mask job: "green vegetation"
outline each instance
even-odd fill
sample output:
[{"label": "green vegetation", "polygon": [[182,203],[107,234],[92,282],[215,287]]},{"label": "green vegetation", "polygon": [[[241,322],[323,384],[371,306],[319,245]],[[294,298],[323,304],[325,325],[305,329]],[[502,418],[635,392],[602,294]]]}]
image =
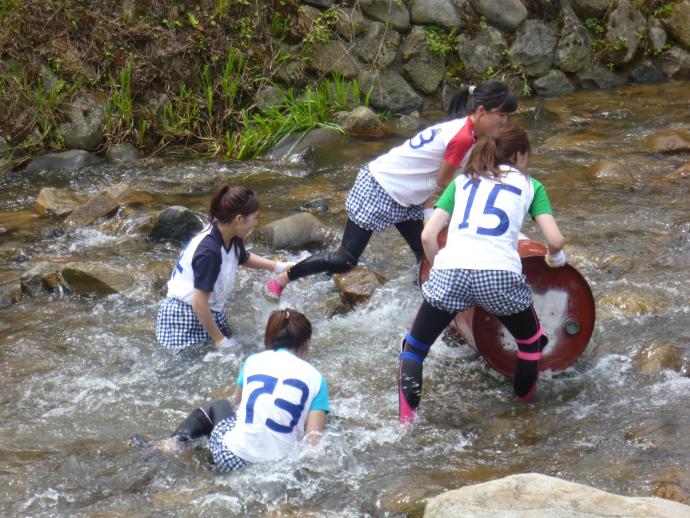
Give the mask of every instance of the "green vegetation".
[{"label": "green vegetation", "polygon": [[458,51],[458,41],[459,39],[456,27],[448,31],[435,26],[427,26],[425,29],[427,43],[430,50],[444,57],[449,54],[454,53]]}]

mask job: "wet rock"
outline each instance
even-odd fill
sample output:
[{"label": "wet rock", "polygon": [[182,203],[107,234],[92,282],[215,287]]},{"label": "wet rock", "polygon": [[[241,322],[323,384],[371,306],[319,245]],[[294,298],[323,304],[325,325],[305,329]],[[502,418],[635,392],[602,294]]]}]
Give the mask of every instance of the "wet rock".
[{"label": "wet rock", "polygon": [[677,346],[669,342],[661,344],[653,344],[646,347],[635,355],[635,365],[641,372],[650,373],[665,369],[669,369],[679,373],[683,371],[685,367],[681,349]]},{"label": "wet rock", "polygon": [[129,162],[137,160],[142,156],[141,152],[131,143],[122,143],[110,147],[107,152],[107,159],[111,162]]},{"label": "wet rock", "polygon": [[470,4],[475,11],[481,16],[485,17],[490,24],[509,31],[514,31],[527,17],[528,12],[523,3],[518,0],[470,0]]},{"label": "wet rock", "polygon": [[673,153],[690,151],[690,131],[672,129],[666,130],[653,134],[646,138],[645,142],[648,150],[653,153]]},{"label": "wet rock", "polygon": [[429,48],[426,31],[421,27],[415,25],[401,47],[400,54],[404,62],[403,69],[405,75],[413,86],[424,93],[429,94],[433,93],[437,89],[443,78],[445,73],[445,59],[440,55]]},{"label": "wet rock", "polygon": [[347,301],[353,304],[367,301],[373,295],[374,291],[387,282],[386,278],[378,273],[363,267],[357,265],[352,271],[342,274],[334,274],[333,279]]},{"label": "wet rock", "polygon": [[313,214],[321,212],[327,212],[329,209],[328,202],[323,198],[317,198],[306,203],[301,206],[300,209]]},{"label": "wet rock", "polygon": [[598,162],[587,171],[586,175],[591,185],[598,189],[633,190],[636,183],[635,179],[629,171],[622,164],[607,160],[603,160]]},{"label": "wet rock", "polygon": [[675,5],[668,19],[663,20],[668,31],[681,45],[687,49],[690,49],[690,1],[684,0]]},{"label": "wet rock", "polygon": [[68,224],[76,226],[85,226],[91,224],[101,217],[111,216],[121,207],[125,205],[139,205],[151,202],[151,197],[145,194],[131,189],[127,183],[120,183],[111,186],[105,189],[74,210],[66,220]]},{"label": "wet rock", "polygon": [[552,67],[557,42],[554,30],[541,21],[535,20],[527,20],[518,30],[514,42],[509,51],[509,58],[512,63],[521,67],[528,76],[538,76],[547,72]]},{"label": "wet rock", "polygon": [[640,84],[645,84],[658,83],[666,79],[666,76],[662,70],[649,61],[648,61],[633,69],[630,75],[630,79],[634,82]]},{"label": "wet rock", "polygon": [[574,73],[584,69],[591,61],[591,41],[587,30],[573,11],[566,3],[563,7],[563,25],[557,47],[554,61],[556,66],[562,71]]},{"label": "wet rock", "polygon": [[389,28],[384,24],[380,22],[371,22],[368,26],[366,31],[357,39],[356,51],[359,58],[364,62],[379,68],[384,68],[390,64],[395,59],[401,38],[398,32]]},{"label": "wet rock", "polygon": [[625,80],[607,68],[597,65],[593,65],[577,73],[577,77],[580,81],[583,88],[589,88],[612,89],[625,83]]},{"label": "wet rock", "polygon": [[50,153],[36,157],[30,162],[24,170],[25,173],[32,173],[44,170],[59,169],[78,169],[103,162],[103,159],[94,154],[88,152],[84,150],[76,149],[58,153]]},{"label": "wet rock", "polygon": [[620,50],[611,50],[610,55],[611,59],[616,63],[629,63],[635,55],[641,43],[641,35],[644,35],[645,27],[645,18],[637,7],[628,0],[620,0],[612,5],[613,9],[608,14],[606,28],[607,26],[606,37],[607,40]]},{"label": "wet rock", "polygon": [[47,261],[42,261],[23,273],[20,278],[21,287],[23,292],[33,297],[41,295],[45,291],[54,291],[60,284],[61,278],[60,267]]},{"label": "wet rock", "polygon": [[322,145],[334,142],[342,136],[339,131],[329,128],[317,128],[306,132],[292,134],[282,142],[266,154],[266,158],[270,159],[287,160],[293,162],[299,161],[308,165],[312,158],[316,148]]},{"label": "wet rock", "polygon": [[49,187],[45,187],[40,191],[36,201],[36,211],[42,216],[55,216],[61,218],[67,217],[70,214],[79,206],[84,202],[76,196],[70,191],[66,189],[55,188]]},{"label": "wet rock", "polygon": [[575,92],[575,87],[563,72],[556,69],[552,69],[545,75],[537,79],[533,82],[533,86],[536,93],[541,96],[548,97],[563,96]]},{"label": "wet rock", "polygon": [[100,296],[118,293],[125,295],[130,295],[138,283],[128,270],[123,269],[96,262],[72,262],[63,266],[61,273],[63,279],[71,290],[83,295],[90,295]]},{"label": "wet rock", "polygon": [[408,115],[406,114],[392,119],[389,124],[391,131],[396,134],[405,137],[412,136],[428,126],[429,122],[419,117],[419,115]]},{"label": "wet rock", "polygon": [[273,248],[300,248],[310,244],[323,244],[327,233],[326,229],[322,224],[314,215],[307,213],[300,213],[270,223],[256,230],[252,236],[255,241],[268,245]]},{"label": "wet rock", "polygon": [[669,307],[669,301],[661,294],[636,288],[624,288],[617,291],[613,290],[609,291],[598,300],[598,305],[607,305],[613,307],[627,315],[632,316],[637,316],[663,313]]},{"label": "wet rock", "polygon": [[459,38],[459,46],[458,55],[469,73],[476,76],[482,76],[486,74],[488,69],[496,69],[503,51],[508,48],[507,42],[501,32],[493,27],[487,26],[479,31],[474,39],[467,35],[461,35]]},{"label": "wet rock", "polygon": [[387,0],[360,0],[359,5],[363,13],[369,17],[384,23],[389,23],[395,29],[399,31],[406,31],[410,25],[410,17],[409,12],[404,2],[399,2]]},{"label": "wet rock", "polygon": [[433,25],[450,28],[459,28],[461,24],[461,19],[457,9],[452,0],[414,0],[410,6],[410,20],[413,25]]},{"label": "wet rock", "polygon": [[600,270],[608,275],[619,277],[631,271],[635,268],[635,262],[631,257],[617,255],[613,255],[603,259],[599,265]]},{"label": "wet rock", "polygon": [[367,92],[370,88],[372,92],[370,102],[373,107],[381,111],[388,111],[394,114],[402,114],[411,113],[417,111],[421,108],[423,100],[398,72],[392,70],[376,71],[364,71],[360,77],[361,89]]},{"label": "wet rock", "polygon": [[169,261],[161,261],[163,260],[150,262],[144,268],[144,274],[150,283],[155,294],[159,296],[165,296],[167,293],[167,282],[170,278],[174,265],[175,264]]},{"label": "wet rock", "polygon": [[105,103],[89,97],[79,97],[72,104],[70,111],[70,122],[61,124],[59,130],[63,137],[64,143],[67,147],[81,149],[96,149],[104,141],[105,107]]},{"label": "wet rock", "polygon": [[309,63],[310,68],[321,74],[334,73],[340,74],[346,78],[353,78],[358,76],[361,69],[361,65],[353,53],[352,45],[348,45],[337,39],[315,45],[314,51]]},{"label": "wet rock", "polygon": [[609,493],[587,486],[539,474],[519,474],[446,492],[429,500],[424,513],[424,518],[441,518],[461,516],[469,518],[477,517],[534,515],[539,516],[556,516],[564,518],[625,516],[631,518],[674,518],[690,514],[690,507],[677,503],[654,497],[626,497]]},{"label": "wet rock", "polygon": [[662,177],[662,180],[669,183],[674,184],[684,183],[690,181],[690,160],[670,173]]},{"label": "wet rock", "polygon": [[653,496],[677,502],[686,505],[690,505],[690,496],[681,487],[676,484],[667,482],[663,482],[654,487]]},{"label": "wet rock", "polygon": [[350,135],[357,136],[366,136],[379,137],[388,134],[388,129],[380,120],[375,112],[368,107],[360,106],[349,112],[338,112],[334,115],[333,119],[335,123],[343,127]]},{"label": "wet rock", "polygon": [[690,52],[677,47],[673,47],[665,51],[654,61],[669,78],[677,79],[690,78]]},{"label": "wet rock", "polygon": [[0,275],[0,308],[5,308],[21,300],[22,294],[22,290],[19,275],[15,272],[2,272]]},{"label": "wet rock", "polygon": [[172,206],[166,208],[159,213],[153,228],[149,234],[150,238],[158,240],[168,240],[178,242],[186,242],[199,232],[203,228],[204,223],[198,215],[186,207],[180,206]]}]

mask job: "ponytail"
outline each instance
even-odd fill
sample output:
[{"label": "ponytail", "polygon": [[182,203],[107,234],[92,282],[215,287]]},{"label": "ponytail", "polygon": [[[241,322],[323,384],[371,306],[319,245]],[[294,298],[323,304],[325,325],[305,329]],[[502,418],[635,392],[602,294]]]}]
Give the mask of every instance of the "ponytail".
[{"label": "ponytail", "polygon": [[227,223],[232,221],[238,215],[247,216],[254,213],[259,210],[259,202],[255,193],[250,189],[245,187],[231,186],[227,184],[223,184],[216,188],[211,201],[208,215],[209,223],[216,221]]},{"label": "ponytail", "polygon": [[464,174],[474,179],[482,177],[493,178],[499,178],[502,174],[499,166],[504,165],[514,166],[513,157],[518,153],[527,153],[530,149],[529,139],[525,131],[514,125],[509,124],[497,130],[494,136],[482,136],[471,152]]},{"label": "ponytail", "polygon": [[488,111],[497,111],[507,113],[514,113],[517,109],[517,98],[506,85],[496,80],[490,80],[476,86],[469,86],[456,93],[451,100],[448,113],[450,119],[471,115],[476,111],[479,106],[483,106]]},{"label": "ponytail", "polygon": [[301,313],[293,309],[285,309],[273,311],[270,315],[266,326],[264,343],[267,350],[276,350],[280,348],[286,348],[292,350],[298,350],[311,338],[312,332],[312,327],[310,321]]}]

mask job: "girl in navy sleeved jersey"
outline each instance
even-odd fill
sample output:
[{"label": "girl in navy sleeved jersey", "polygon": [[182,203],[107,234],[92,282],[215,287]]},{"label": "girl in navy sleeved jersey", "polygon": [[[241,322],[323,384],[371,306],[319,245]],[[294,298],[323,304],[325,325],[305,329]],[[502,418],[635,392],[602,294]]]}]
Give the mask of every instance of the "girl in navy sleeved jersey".
[{"label": "girl in navy sleeved jersey", "polygon": [[244,246],[244,239],[259,221],[259,202],[255,193],[250,189],[243,187],[232,187],[226,184],[218,187],[213,194],[208,215],[208,225],[185,245],[174,268],[168,284],[167,296],[162,302],[157,316],[156,337],[163,348],[178,351],[210,340],[219,348],[230,348],[235,342],[229,337],[230,331],[225,306],[231,292],[238,265],[281,273],[286,268],[287,263],[272,261],[248,252]]},{"label": "girl in navy sleeved jersey", "polygon": [[[264,341],[266,350],[249,356],[245,361],[237,378],[233,401],[237,411],[228,400],[218,400],[206,407],[194,409],[169,438],[158,442],[154,447],[163,451],[173,451],[179,445],[196,438],[208,437],[215,465],[219,472],[229,472],[256,462],[277,461],[287,456],[298,443],[305,439],[311,444],[318,442],[325,426],[326,414],[330,412],[328,388],[325,378],[305,358],[309,349],[312,331],[311,322],[301,313],[291,308],[271,312],[266,327]],[[142,444],[141,437],[134,435],[130,441],[132,445]]]},{"label": "girl in navy sleeved jersey", "polygon": [[356,266],[374,231],[382,231],[394,224],[420,262],[424,253],[420,237],[425,216],[431,212],[431,197],[437,189],[446,187],[461,167],[478,136],[490,133],[507,122],[507,115],[517,109],[517,98],[507,87],[498,81],[488,81],[476,87],[467,87],[453,97],[449,111],[449,120],[432,125],[405,142],[361,168],[346,201],[348,217],[340,246],[332,252],[313,255],[291,267],[266,284],[267,294],[278,299],[288,282],[320,272],[337,273],[348,272]]},{"label": "girl in navy sleeved jersey", "polygon": [[[477,305],[496,316],[517,341],[516,365],[513,383],[515,395],[528,400],[536,388],[541,353],[548,340],[533,308],[531,291],[526,282],[517,248],[518,237],[524,217],[529,212],[546,238],[548,248],[547,263],[553,267],[563,266],[566,261],[562,250],[565,241],[553,217],[549,201],[542,185],[525,172],[530,144],[525,132],[513,125],[499,129],[495,136],[485,138],[477,144],[470,157],[464,173],[454,180],[439,199],[435,209],[422,234],[425,253],[432,266],[429,278],[422,288],[424,299],[410,330],[404,337],[400,359],[399,390],[400,420],[405,423],[414,419],[422,391],[422,364],[431,346],[458,312]],[[439,251],[437,236],[448,225],[447,245]]]}]

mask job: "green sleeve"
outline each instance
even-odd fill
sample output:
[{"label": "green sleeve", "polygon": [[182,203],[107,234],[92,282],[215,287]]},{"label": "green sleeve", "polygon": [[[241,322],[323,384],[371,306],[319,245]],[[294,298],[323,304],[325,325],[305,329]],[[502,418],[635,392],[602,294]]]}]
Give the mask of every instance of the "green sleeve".
[{"label": "green sleeve", "polygon": [[454,179],[448,186],[436,202],[435,207],[441,209],[452,215],[455,201],[456,182]]},{"label": "green sleeve", "polygon": [[529,213],[532,218],[542,214],[548,214],[553,215],[549,199],[547,195],[544,187],[540,182],[533,178],[530,177],[534,191],[534,196],[531,204],[529,208]]}]

